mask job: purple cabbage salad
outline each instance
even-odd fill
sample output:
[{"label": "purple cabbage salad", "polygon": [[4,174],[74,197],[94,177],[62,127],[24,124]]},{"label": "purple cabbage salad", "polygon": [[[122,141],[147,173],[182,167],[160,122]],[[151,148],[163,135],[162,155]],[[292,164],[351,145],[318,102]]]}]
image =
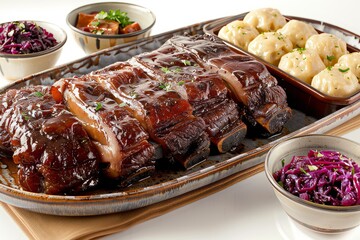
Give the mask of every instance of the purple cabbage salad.
[{"label": "purple cabbage salad", "polygon": [[285,165],[283,159],[282,162],[283,167],[273,174],[274,179],[288,192],[305,200],[320,204],[336,206],[350,206],[360,204],[360,169],[357,163],[351,159],[337,151],[327,150],[320,151],[314,150],[310,150],[306,156],[293,156],[291,162]]},{"label": "purple cabbage salad", "polygon": [[0,53],[15,54],[26,54],[38,52],[48,49],[58,44],[57,40],[54,38],[53,34],[49,32],[35,23],[31,21],[14,21],[12,22],[0,24]]}]

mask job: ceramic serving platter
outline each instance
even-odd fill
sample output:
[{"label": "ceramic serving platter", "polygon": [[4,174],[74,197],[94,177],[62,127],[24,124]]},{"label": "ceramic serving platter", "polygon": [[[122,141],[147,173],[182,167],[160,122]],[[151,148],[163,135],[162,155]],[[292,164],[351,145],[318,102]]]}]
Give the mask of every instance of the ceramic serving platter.
[{"label": "ceramic serving platter", "polygon": [[[155,175],[146,179],[127,188],[107,187],[102,186],[95,190],[77,196],[61,195],[50,195],[27,192],[20,189],[16,175],[17,168],[11,160],[1,159],[0,168],[0,201],[18,207],[41,213],[66,216],[84,216],[114,213],[139,208],[172,198],[202,187],[241,171],[245,170],[262,163],[265,155],[274,144],[294,136],[315,133],[323,133],[335,127],[360,114],[360,101],[355,101],[337,109],[325,116],[320,118],[312,116],[308,112],[294,107],[289,101],[289,105],[293,108],[293,116],[280,134],[269,138],[254,137],[248,136],[244,139],[242,148],[225,154],[217,155],[211,155],[208,159],[188,170],[172,169],[158,169]],[[10,88],[19,88],[26,85],[51,84],[62,77],[68,77],[76,75],[81,75],[108,65],[116,61],[122,61],[140,53],[153,50],[159,47],[167,40],[174,35],[187,33],[192,34],[204,34],[203,27],[211,22],[203,22],[140,40],[135,42],[107,49],[69,63],[23,79],[0,91],[3,92]],[[283,74],[275,77],[287,79]],[[332,29],[331,25],[322,23]]]}]

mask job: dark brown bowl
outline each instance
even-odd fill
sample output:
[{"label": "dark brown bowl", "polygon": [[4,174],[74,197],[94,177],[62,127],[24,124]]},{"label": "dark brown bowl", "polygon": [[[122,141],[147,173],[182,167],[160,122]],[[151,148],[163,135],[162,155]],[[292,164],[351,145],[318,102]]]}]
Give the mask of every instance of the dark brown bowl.
[{"label": "dark brown bowl", "polygon": [[[280,85],[286,89],[289,104],[293,107],[302,111],[314,117],[321,118],[330,114],[345,106],[346,106],[360,100],[360,91],[353,95],[345,98],[339,97],[333,97],[322,93],[308,84],[292,76],[280,69],[276,66],[267,62],[260,58],[224,40],[223,41],[237,51],[253,57],[264,64],[272,75],[274,75],[278,80]],[[298,17],[292,16],[286,16],[287,20],[294,19],[306,22],[312,25],[319,33],[324,32],[331,33],[343,39],[347,44],[347,48],[349,52],[359,52],[360,44],[360,36],[354,33],[340,27],[320,21]],[[243,20],[248,12],[220,19],[205,25],[203,29],[205,33],[217,36],[219,31],[222,27],[235,20]]]}]

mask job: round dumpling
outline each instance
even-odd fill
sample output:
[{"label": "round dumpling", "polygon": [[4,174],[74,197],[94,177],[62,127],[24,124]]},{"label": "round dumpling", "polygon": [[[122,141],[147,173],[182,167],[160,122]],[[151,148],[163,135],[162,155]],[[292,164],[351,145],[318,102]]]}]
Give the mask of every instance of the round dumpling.
[{"label": "round dumpling", "polygon": [[332,67],[328,67],[326,68],[316,75],[314,77],[311,84],[312,86],[320,91],[325,94],[336,97],[348,97],[360,90],[360,84],[356,76],[349,70],[343,70],[337,66]]},{"label": "round dumpling", "polygon": [[218,35],[221,39],[225,40],[237,46],[246,50],[248,49],[248,44],[260,33],[254,27],[248,24],[243,21],[237,20],[234,21],[229,23],[225,26],[222,27],[219,32]]},{"label": "round dumpling", "polygon": [[243,21],[251,25],[257,29],[260,33],[265,32],[275,31],[281,28],[286,24],[286,20],[284,16],[279,12],[279,10],[271,8],[261,8],[249,12],[244,18]]},{"label": "round dumpling", "polygon": [[346,42],[332,34],[326,33],[322,33],[320,34],[311,36],[306,42],[305,47],[307,49],[311,49],[316,51],[319,55],[323,61],[326,66],[332,66],[336,63],[337,63],[339,58],[343,55],[348,53],[347,50]]},{"label": "round dumpling", "polygon": [[337,64],[335,64],[339,66],[343,69],[345,69],[349,68],[351,72],[353,72],[358,79],[360,80],[360,52],[355,52],[347,54],[346,54],[340,57]]},{"label": "round dumpling", "polygon": [[294,47],[300,48],[304,48],[307,40],[310,36],[318,34],[317,32],[312,25],[309,24],[302,21],[296,20],[291,20],[288,22],[280,29],[278,31],[289,38],[293,44]]},{"label": "round dumpling", "polygon": [[274,32],[266,32],[259,35],[252,41],[250,43],[248,47],[248,51],[253,54],[274,65],[278,65],[281,57],[285,54],[291,51],[293,48],[291,41],[285,36],[280,33]]},{"label": "round dumpling", "polygon": [[321,71],[325,68],[325,66],[318,54],[315,51],[301,48],[297,48],[283,56],[280,61],[278,67],[284,71],[297,78],[311,85],[312,78]]}]

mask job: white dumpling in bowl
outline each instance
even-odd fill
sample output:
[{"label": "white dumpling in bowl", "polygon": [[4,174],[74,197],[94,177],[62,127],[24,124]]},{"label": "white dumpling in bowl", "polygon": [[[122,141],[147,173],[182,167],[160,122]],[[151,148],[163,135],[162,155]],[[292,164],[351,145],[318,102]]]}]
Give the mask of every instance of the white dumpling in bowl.
[{"label": "white dumpling in bowl", "polygon": [[248,12],[250,13],[247,13],[243,20],[245,22],[251,25],[257,29],[260,33],[264,32],[275,31],[279,29],[285,25],[286,24],[286,20],[284,16],[282,15],[278,9],[268,8],[261,8]]},{"label": "white dumpling in bowl", "polygon": [[317,52],[308,49],[298,48],[286,54],[282,57],[279,63],[278,67],[284,71],[306,83],[311,84],[312,78],[321,71],[326,68]]},{"label": "white dumpling in bowl", "polygon": [[348,53],[347,51],[347,47],[346,42],[336,36],[332,34],[326,33],[322,33],[320,34],[311,36],[306,42],[305,47],[307,49],[311,49],[316,51],[319,55],[323,61],[326,66],[332,66],[336,64],[341,56]]},{"label": "white dumpling in bowl", "polygon": [[283,55],[289,52],[294,48],[290,40],[285,36],[280,33],[276,32],[265,32],[258,35],[248,46],[248,51],[253,54],[259,57],[268,62],[277,66],[280,60]]},{"label": "white dumpling in bowl", "polygon": [[245,50],[249,49],[248,48],[248,44],[260,33],[256,30],[256,28],[248,24],[243,21],[237,20],[235,20],[222,27],[219,32],[218,35],[221,39],[225,40]]},{"label": "white dumpling in bowl", "polygon": [[345,69],[349,68],[351,72],[353,72],[358,79],[360,80],[360,52],[355,52],[347,54],[346,54],[340,57],[337,64],[335,64],[339,66],[343,69]]},{"label": "white dumpling in bowl", "polygon": [[312,86],[317,89],[321,92],[327,95],[337,97],[348,97],[354,94],[360,90],[360,84],[356,76],[348,69],[342,69],[337,66],[332,67],[328,67],[321,71],[321,72],[314,76],[311,85]]},{"label": "white dumpling in bowl", "polygon": [[304,48],[306,43],[307,39],[313,35],[315,35],[319,33],[315,30],[313,26],[305,22],[293,19],[288,22],[280,29],[277,31],[288,37],[292,42],[294,47],[300,48]]}]

